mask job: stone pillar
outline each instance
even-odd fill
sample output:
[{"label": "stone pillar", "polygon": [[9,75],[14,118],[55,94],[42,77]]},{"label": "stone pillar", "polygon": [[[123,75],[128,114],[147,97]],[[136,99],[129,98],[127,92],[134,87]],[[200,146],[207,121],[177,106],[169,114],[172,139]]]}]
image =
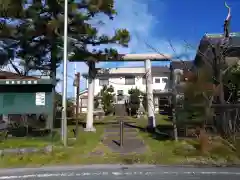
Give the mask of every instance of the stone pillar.
[{"label": "stone pillar", "polygon": [[87,119],[85,131],[96,131],[96,130],[93,125],[93,119],[94,103],[94,93],[95,79],[96,73],[95,62],[89,62],[89,66],[88,81],[88,96],[87,113]]},{"label": "stone pillar", "polygon": [[151,64],[151,60],[147,59],[146,61],[145,59],[145,64],[146,80],[146,87],[147,97],[147,101],[148,107],[147,105],[148,111],[148,125],[150,129],[154,129],[156,126],[154,110],[153,94],[152,79]]}]

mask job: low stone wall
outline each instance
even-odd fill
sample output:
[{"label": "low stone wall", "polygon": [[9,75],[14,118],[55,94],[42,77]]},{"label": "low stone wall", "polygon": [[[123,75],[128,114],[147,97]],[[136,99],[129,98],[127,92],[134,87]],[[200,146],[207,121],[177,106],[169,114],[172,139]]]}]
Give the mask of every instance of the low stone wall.
[{"label": "low stone wall", "polygon": [[27,154],[41,152],[45,153],[49,153],[53,152],[53,146],[51,145],[47,145],[49,146],[46,146],[42,148],[29,147],[27,148],[15,148],[1,149],[0,152],[0,156],[6,155],[9,154]]}]

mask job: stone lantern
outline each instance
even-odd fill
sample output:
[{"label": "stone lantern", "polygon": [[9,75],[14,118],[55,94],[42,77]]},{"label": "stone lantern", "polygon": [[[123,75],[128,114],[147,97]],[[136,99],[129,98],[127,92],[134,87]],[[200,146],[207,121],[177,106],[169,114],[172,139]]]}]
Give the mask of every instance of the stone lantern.
[{"label": "stone lantern", "polygon": [[143,106],[143,97],[141,94],[139,97],[140,103],[137,115],[138,119],[139,118],[145,114],[145,110]]},{"label": "stone lantern", "polygon": [[98,99],[98,109],[103,111],[102,98],[101,94],[100,97],[99,95],[97,101]]},{"label": "stone lantern", "polygon": [[95,118],[98,119],[102,119],[104,116],[104,111],[102,103],[102,96],[98,96],[96,100],[98,101],[98,107],[95,109],[94,114]]}]

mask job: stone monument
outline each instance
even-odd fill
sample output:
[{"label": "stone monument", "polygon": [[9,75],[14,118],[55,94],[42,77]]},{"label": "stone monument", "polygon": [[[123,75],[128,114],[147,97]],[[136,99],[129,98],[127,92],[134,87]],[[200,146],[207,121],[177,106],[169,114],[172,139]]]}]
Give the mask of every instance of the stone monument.
[{"label": "stone monument", "polygon": [[143,116],[144,116],[145,112],[145,110],[143,106],[143,97],[141,94],[139,97],[140,102],[139,107],[137,114],[137,118],[139,118]]}]

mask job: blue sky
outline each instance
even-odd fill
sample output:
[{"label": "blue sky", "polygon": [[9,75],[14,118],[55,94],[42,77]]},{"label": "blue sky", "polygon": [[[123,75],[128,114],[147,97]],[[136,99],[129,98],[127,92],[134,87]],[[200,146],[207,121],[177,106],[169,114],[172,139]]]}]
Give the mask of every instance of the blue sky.
[{"label": "blue sky", "polygon": [[[126,28],[130,31],[131,37],[131,41],[128,48],[117,47],[120,53],[146,53],[155,52],[146,45],[145,41],[160,52],[170,54],[174,56],[182,56],[182,59],[192,60],[194,58],[199,41],[205,33],[223,33],[223,23],[227,14],[227,10],[224,5],[225,1],[221,0],[141,0],[116,0],[115,6],[118,13],[114,21],[107,20],[106,17],[99,16],[98,19],[105,20],[105,25],[99,26],[100,33],[109,34],[109,35],[113,34],[114,30],[118,28]],[[240,0],[227,0],[228,5],[232,7],[232,12],[231,31],[240,32]],[[122,62],[120,63],[113,62],[109,63],[99,63],[98,67],[115,67],[142,66],[143,62]],[[83,63],[77,63],[77,71],[84,74],[88,70],[87,66]],[[74,63],[68,63],[68,76],[74,76]],[[68,95],[71,96],[73,91],[72,84],[72,78],[68,78]],[[82,77],[81,85],[81,89],[85,89],[85,81]],[[59,70],[59,76],[62,76],[62,67]],[[191,48],[187,47],[185,41],[192,46]],[[170,41],[175,50],[173,50],[169,44]],[[57,89],[61,91],[60,84],[59,84]],[[162,65],[159,63],[154,63],[154,65]]]}]

